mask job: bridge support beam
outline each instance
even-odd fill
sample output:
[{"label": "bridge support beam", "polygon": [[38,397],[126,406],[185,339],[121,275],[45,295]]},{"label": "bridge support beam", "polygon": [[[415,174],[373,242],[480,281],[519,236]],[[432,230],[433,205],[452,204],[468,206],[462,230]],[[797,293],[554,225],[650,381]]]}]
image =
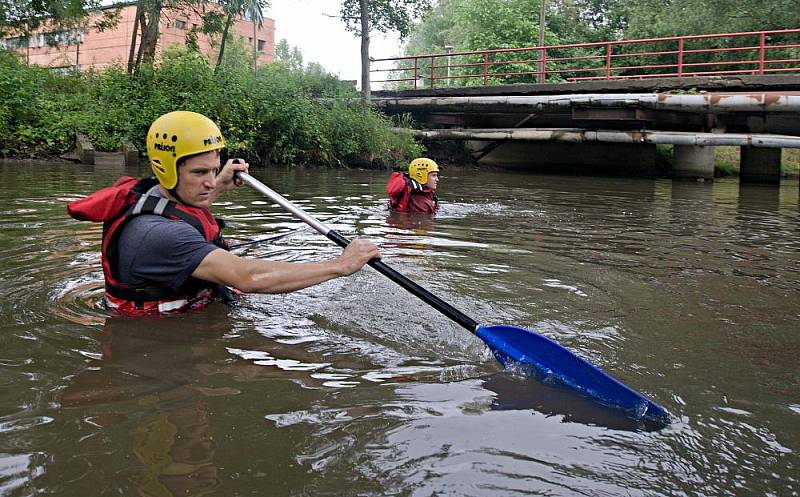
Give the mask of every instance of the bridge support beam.
[{"label": "bridge support beam", "polygon": [[769,148],[747,147],[744,146],[740,148],[740,181],[748,183],[756,183],[779,184],[781,173],[781,155],[782,149],[778,148]]},{"label": "bridge support beam", "polygon": [[596,142],[578,143],[548,142],[505,141],[500,144],[478,159],[478,164],[482,165],[533,170],[554,173],[599,174],[624,175],[657,176],[656,163],[656,146],[651,144],[601,143]]},{"label": "bridge support beam", "polygon": [[714,175],[715,155],[715,146],[674,145],[673,150],[673,175],[678,178],[707,179],[713,179]]}]

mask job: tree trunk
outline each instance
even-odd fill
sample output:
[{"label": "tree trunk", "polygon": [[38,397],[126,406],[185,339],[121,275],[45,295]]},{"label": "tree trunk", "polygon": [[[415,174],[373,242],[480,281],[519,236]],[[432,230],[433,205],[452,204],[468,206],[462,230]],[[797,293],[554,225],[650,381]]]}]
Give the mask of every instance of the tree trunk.
[{"label": "tree trunk", "polygon": [[138,69],[141,64],[143,55],[143,51],[145,47],[144,42],[144,34],[147,30],[146,17],[143,10],[139,18],[140,26],[139,30],[142,33],[139,46],[137,53],[134,69],[134,72],[138,71]]},{"label": "tree trunk", "polygon": [[369,9],[368,0],[359,0],[360,8],[361,34],[361,78],[362,98],[364,102],[368,103],[370,99],[370,70],[369,47]]},{"label": "tree trunk", "polygon": [[257,75],[258,52],[257,51],[257,29],[255,19],[252,15],[253,27],[253,63],[254,75],[258,76]]},{"label": "tree trunk", "polygon": [[136,5],[136,12],[132,28],[132,35],[130,48],[129,53],[128,66],[127,71],[129,75],[133,74],[136,60],[135,55],[136,57],[136,43],[138,30],[140,21],[140,17],[142,14],[142,7],[141,0],[139,0]]},{"label": "tree trunk", "polygon": [[544,48],[543,50],[544,44],[545,32],[546,0],[540,0],[539,27],[539,46],[541,49],[539,52],[539,68],[540,70],[538,78],[539,83],[545,83],[545,58],[546,54]]},{"label": "tree trunk", "polygon": [[142,55],[142,62],[154,62],[156,49],[159,34],[160,12],[162,8],[162,0],[157,0],[153,6],[153,8],[149,13],[147,21],[147,28],[143,33],[141,43],[143,47]]},{"label": "tree trunk", "polygon": [[220,50],[218,58],[216,65],[215,70],[219,70],[222,62],[227,40],[229,29],[232,23],[234,17],[232,13],[228,13],[222,36],[222,42],[221,40]]}]

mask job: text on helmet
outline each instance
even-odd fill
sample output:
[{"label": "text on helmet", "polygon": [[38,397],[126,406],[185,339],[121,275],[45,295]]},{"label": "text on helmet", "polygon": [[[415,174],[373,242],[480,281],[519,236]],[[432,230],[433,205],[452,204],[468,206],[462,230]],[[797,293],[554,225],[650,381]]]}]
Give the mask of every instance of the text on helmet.
[{"label": "text on helmet", "polygon": [[221,142],[221,137],[219,136],[209,136],[203,140],[204,146],[214,145]]},{"label": "text on helmet", "polygon": [[154,148],[157,150],[165,151],[175,153],[175,146],[173,145],[169,145],[158,142],[154,144]]}]

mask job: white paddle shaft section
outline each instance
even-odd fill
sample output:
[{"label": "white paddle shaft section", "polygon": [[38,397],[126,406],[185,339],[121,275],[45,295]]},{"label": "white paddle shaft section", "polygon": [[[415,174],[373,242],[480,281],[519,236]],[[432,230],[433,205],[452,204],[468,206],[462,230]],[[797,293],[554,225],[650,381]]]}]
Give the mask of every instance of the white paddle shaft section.
[{"label": "white paddle shaft section", "polygon": [[304,211],[284,198],[279,194],[250,175],[246,173],[238,172],[236,177],[264,195],[316,230],[325,237],[332,229],[327,226],[308,214]]}]

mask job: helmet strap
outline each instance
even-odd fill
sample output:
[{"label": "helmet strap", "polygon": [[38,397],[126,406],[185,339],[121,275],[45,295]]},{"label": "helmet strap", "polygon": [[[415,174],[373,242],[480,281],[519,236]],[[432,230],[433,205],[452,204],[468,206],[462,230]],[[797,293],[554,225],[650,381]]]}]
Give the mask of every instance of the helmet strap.
[{"label": "helmet strap", "polygon": [[168,190],[169,193],[182,204],[187,205],[188,205],[180,196],[177,191],[178,184],[176,181],[176,185],[173,188]]}]

